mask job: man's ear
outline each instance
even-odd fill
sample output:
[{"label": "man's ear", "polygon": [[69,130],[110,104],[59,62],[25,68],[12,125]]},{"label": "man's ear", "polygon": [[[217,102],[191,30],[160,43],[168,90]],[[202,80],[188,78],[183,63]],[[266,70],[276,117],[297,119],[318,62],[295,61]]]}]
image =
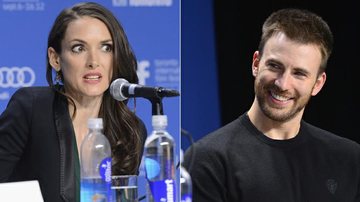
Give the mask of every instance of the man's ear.
[{"label": "man's ear", "polygon": [[255,51],[254,55],[253,53],[252,69],[252,73],[254,77],[256,77],[258,73],[259,68],[260,58],[259,51]]},{"label": "man's ear", "polygon": [[313,88],[312,91],[311,95],[314,96],[318,94],[324,85],[326,80],[326,73],[324,72],[319,75]]},{"label": "man's ear", "polygon": [[60,58],[58,54],[55,50],[54,48],[50,47],[48,49],[48,56],[50,65],[54,68],[54,70],[58,72],[61,68],[60,67]]}]

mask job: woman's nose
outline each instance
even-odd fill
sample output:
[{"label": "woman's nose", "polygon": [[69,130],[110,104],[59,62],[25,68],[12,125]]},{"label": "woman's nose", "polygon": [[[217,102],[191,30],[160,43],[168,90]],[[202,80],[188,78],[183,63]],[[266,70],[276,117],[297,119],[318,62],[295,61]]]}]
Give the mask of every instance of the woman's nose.
[{"label": "woman's nose", "polygon": [[88,59],[87,63],[87,67],[91,68],[92,69],[96,68],[100,65],[99,64],[97,56],[97,53],[94,51],[89,51]]}]

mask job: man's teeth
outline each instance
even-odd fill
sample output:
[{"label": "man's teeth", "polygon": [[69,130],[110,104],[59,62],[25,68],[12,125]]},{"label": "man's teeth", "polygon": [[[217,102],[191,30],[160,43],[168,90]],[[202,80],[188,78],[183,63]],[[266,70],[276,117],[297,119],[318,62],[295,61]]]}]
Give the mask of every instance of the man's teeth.
[{"label": "man's teeth", "polygon": [[276,93],[271,92],[272,97],[280,101],[285,101],[289,100],[289,98],[275,94]]}]

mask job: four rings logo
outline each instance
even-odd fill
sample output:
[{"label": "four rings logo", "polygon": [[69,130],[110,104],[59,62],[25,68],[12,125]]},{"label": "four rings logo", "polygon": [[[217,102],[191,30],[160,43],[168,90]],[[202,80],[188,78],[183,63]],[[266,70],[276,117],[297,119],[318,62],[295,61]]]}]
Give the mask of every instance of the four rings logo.
[{"label": "four rings logo", "polygon": [[36,77],[35,72],[29,67],[25,66],[23,67],[0,67],[0,88],[7,88],[11,87],[13,88],[24,87],[28,87],[33,85],[35,81]]}]

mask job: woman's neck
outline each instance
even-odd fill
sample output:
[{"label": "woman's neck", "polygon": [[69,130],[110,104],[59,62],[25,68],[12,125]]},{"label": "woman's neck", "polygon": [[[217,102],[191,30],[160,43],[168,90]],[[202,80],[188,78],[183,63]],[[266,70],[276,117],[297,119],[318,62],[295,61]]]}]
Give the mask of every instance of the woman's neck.
[{"label": "woman's neck", "polygon": [[[102,101],[100,98],[94,98],[92,99],[83,99],[79,101],[80,100],[73,100],[76,107],[76,110],[75,115],[72,120],[73,125],[77,143],[78,151],[80,151],[80,147],[83,140],[87,134],[88,132],[88,127],[87,123],[89,118],[95,118],[99,116],[99,113]],[[74,113],[74,108],[73,104],[69,104],[69,111],[71,118]]]}]

